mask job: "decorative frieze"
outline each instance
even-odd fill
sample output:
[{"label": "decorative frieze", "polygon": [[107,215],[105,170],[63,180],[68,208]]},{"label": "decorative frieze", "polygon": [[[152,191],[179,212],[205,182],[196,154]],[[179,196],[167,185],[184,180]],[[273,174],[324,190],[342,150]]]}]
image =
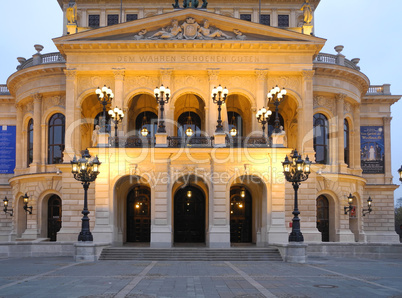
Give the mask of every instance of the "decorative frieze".
[{"label": "decorative frieze", "polygon": [[288,90],[293,90],[299,93],[300,93],[302,80],[301,82],[301,76],[283,76],[277,77],[269,76],[268,79],[268,88],[270,91],[271,87],[273,87],[277,86],[281,88],[285,87]]}]

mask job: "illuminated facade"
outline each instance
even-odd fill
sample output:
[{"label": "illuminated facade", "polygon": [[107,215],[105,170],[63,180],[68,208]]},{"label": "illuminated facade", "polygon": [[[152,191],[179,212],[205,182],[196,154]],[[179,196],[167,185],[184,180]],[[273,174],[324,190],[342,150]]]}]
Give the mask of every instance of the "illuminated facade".
[{"label": "illuminated facade", "polygon": [[[261,246],[287,242],[293,210],[293,187],[284,179],[282,163],[294,148],[313,161],[310,178],[301,184],[299,195],[301,226],[305,242],[371,242],[390,243],[400,241],[394,230],[393,194],[396,187],[392,182],[390,140],[390,106],[401,97],[391,95],[389,85],[371,86],[369,80],[360,70],[357,59],[348,60],[341,54],[343,46],[336,47],[337,54],[319,53],[326,41],[313,35],[313,22],[309,16],[309,9],[315,10],[320,0],[278,0],[260,5],[243,2],[213,1],[205,8],[176,8],[168,1],[154,1],[148,5],[126,0],[122,10],[119,1],[58,1],[64,13],[64,36],[53,39],[60,53],[41,54],[42,46],[36,45],[38,53],[28,60],[21,58],[19,68],[0,89],[2,137],[10,141],[15,134],[15,169],[4,168],[0,178],[2,194],[7,196],[14,215],[0,213],[0,241],[48,239],[55,241],[76,241],[81,227],[83,188],[72,176],[70,161],[86,148],[101,161],[99,177],[89,188],[89,216],[94,241],[120,245],[131,242],[150,243],[150,247],[171,247],[180,243],[199,243],[211,247],[228,247],[236,243],[249,243]],[[102,108],[95,91],[106,84],[115,96],[106,109],[117,107],[125,112],[115,136],[115,125],[107,118],[107,136],[96,129],[102,118]],[[166,133],[157,129],[161,111],[154,94],[155,86],[169,87],[171,93],[163,114]],[[217,131],[218,105],[213,102],[211,91],[220,85],[227,88],[228,94],[221,113],[224,134]],[[288,91],[278,106],[279,132],[274,130],[276,116],[274,102],[268,102],[267,94],[275,85]],[[273,111],[266,124],[264,133],[255,113],[264,107]],[[27,192],[33,214],[27,214],[23,207],[23,196]],[[373,212],[362,216],[369,197],[373,200]],[[344,213],[349,194],[353,197],[351,211]],[[193,134],[189,137],[185,133],[190,127]],[[234,127],[237,135],[231,136],[229,132]],[[140,133],[145,127],[148,133],[145,137]]]}]

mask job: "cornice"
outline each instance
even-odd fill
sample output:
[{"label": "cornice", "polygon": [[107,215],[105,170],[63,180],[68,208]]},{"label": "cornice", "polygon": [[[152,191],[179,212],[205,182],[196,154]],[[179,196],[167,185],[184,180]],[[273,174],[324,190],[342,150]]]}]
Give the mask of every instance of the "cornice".
[{"label": "cornice", "polygon": [[362,98],[362,103],[365,104],[387,104],[391,105],[397,102],[401,97],[400,95],[368,95],[363,97]]},{"label": "cornice", "polygon": [[9,77],[8,82],[8,88],[12,96],[16,96],[17,85],[21,83],[21,81],[26,80],[32,78],[39,79],[45,75],[64,75],[65,63],[58,63],[56,64],[43,64],[35,66],[30,67],[16,72]]},{"label": "cornice", "polygon": [[352,84],[357,86],[361,92],[362,96],[366,94],[369,88],[370,82],[367,76],[361,72],[347,67],[343,66],[328,64],[314,64],[313,69],[316,71],[315,76],[322,76],[332,78],[337,78],[341,80],[346,81]]}]

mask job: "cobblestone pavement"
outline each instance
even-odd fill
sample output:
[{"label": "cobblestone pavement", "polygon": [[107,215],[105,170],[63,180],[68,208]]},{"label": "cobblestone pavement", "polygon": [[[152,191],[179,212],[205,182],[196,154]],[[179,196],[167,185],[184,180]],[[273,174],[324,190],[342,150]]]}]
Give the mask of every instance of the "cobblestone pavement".
[{"label": "cobblestone pavement", "polygon": [[402,260],[383,260],[328,258],[309,258],[307,264],[292,264],[280,262],[238,262],[218,261],[214,262],[162,261],[100,261],[88,263],[75,263],[72,258],[38,258],[0,259],[0,297],[160,297],[287,297],[402,297]]}]

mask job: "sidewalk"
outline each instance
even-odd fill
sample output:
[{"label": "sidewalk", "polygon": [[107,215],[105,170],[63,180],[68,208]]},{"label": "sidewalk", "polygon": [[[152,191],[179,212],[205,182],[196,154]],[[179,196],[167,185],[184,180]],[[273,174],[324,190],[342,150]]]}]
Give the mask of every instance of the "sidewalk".
[{"label": "sidewalk", "polygon": [[382,260],[327,258],[309,258],[307,264],[293,264],[281,262],[223,262],[131,261],[100,261],[89,263],[76,263],[70,258],[38,258],[0,259],[0,297],[153,297],[311,297],[402,297],[402,260]]}]

